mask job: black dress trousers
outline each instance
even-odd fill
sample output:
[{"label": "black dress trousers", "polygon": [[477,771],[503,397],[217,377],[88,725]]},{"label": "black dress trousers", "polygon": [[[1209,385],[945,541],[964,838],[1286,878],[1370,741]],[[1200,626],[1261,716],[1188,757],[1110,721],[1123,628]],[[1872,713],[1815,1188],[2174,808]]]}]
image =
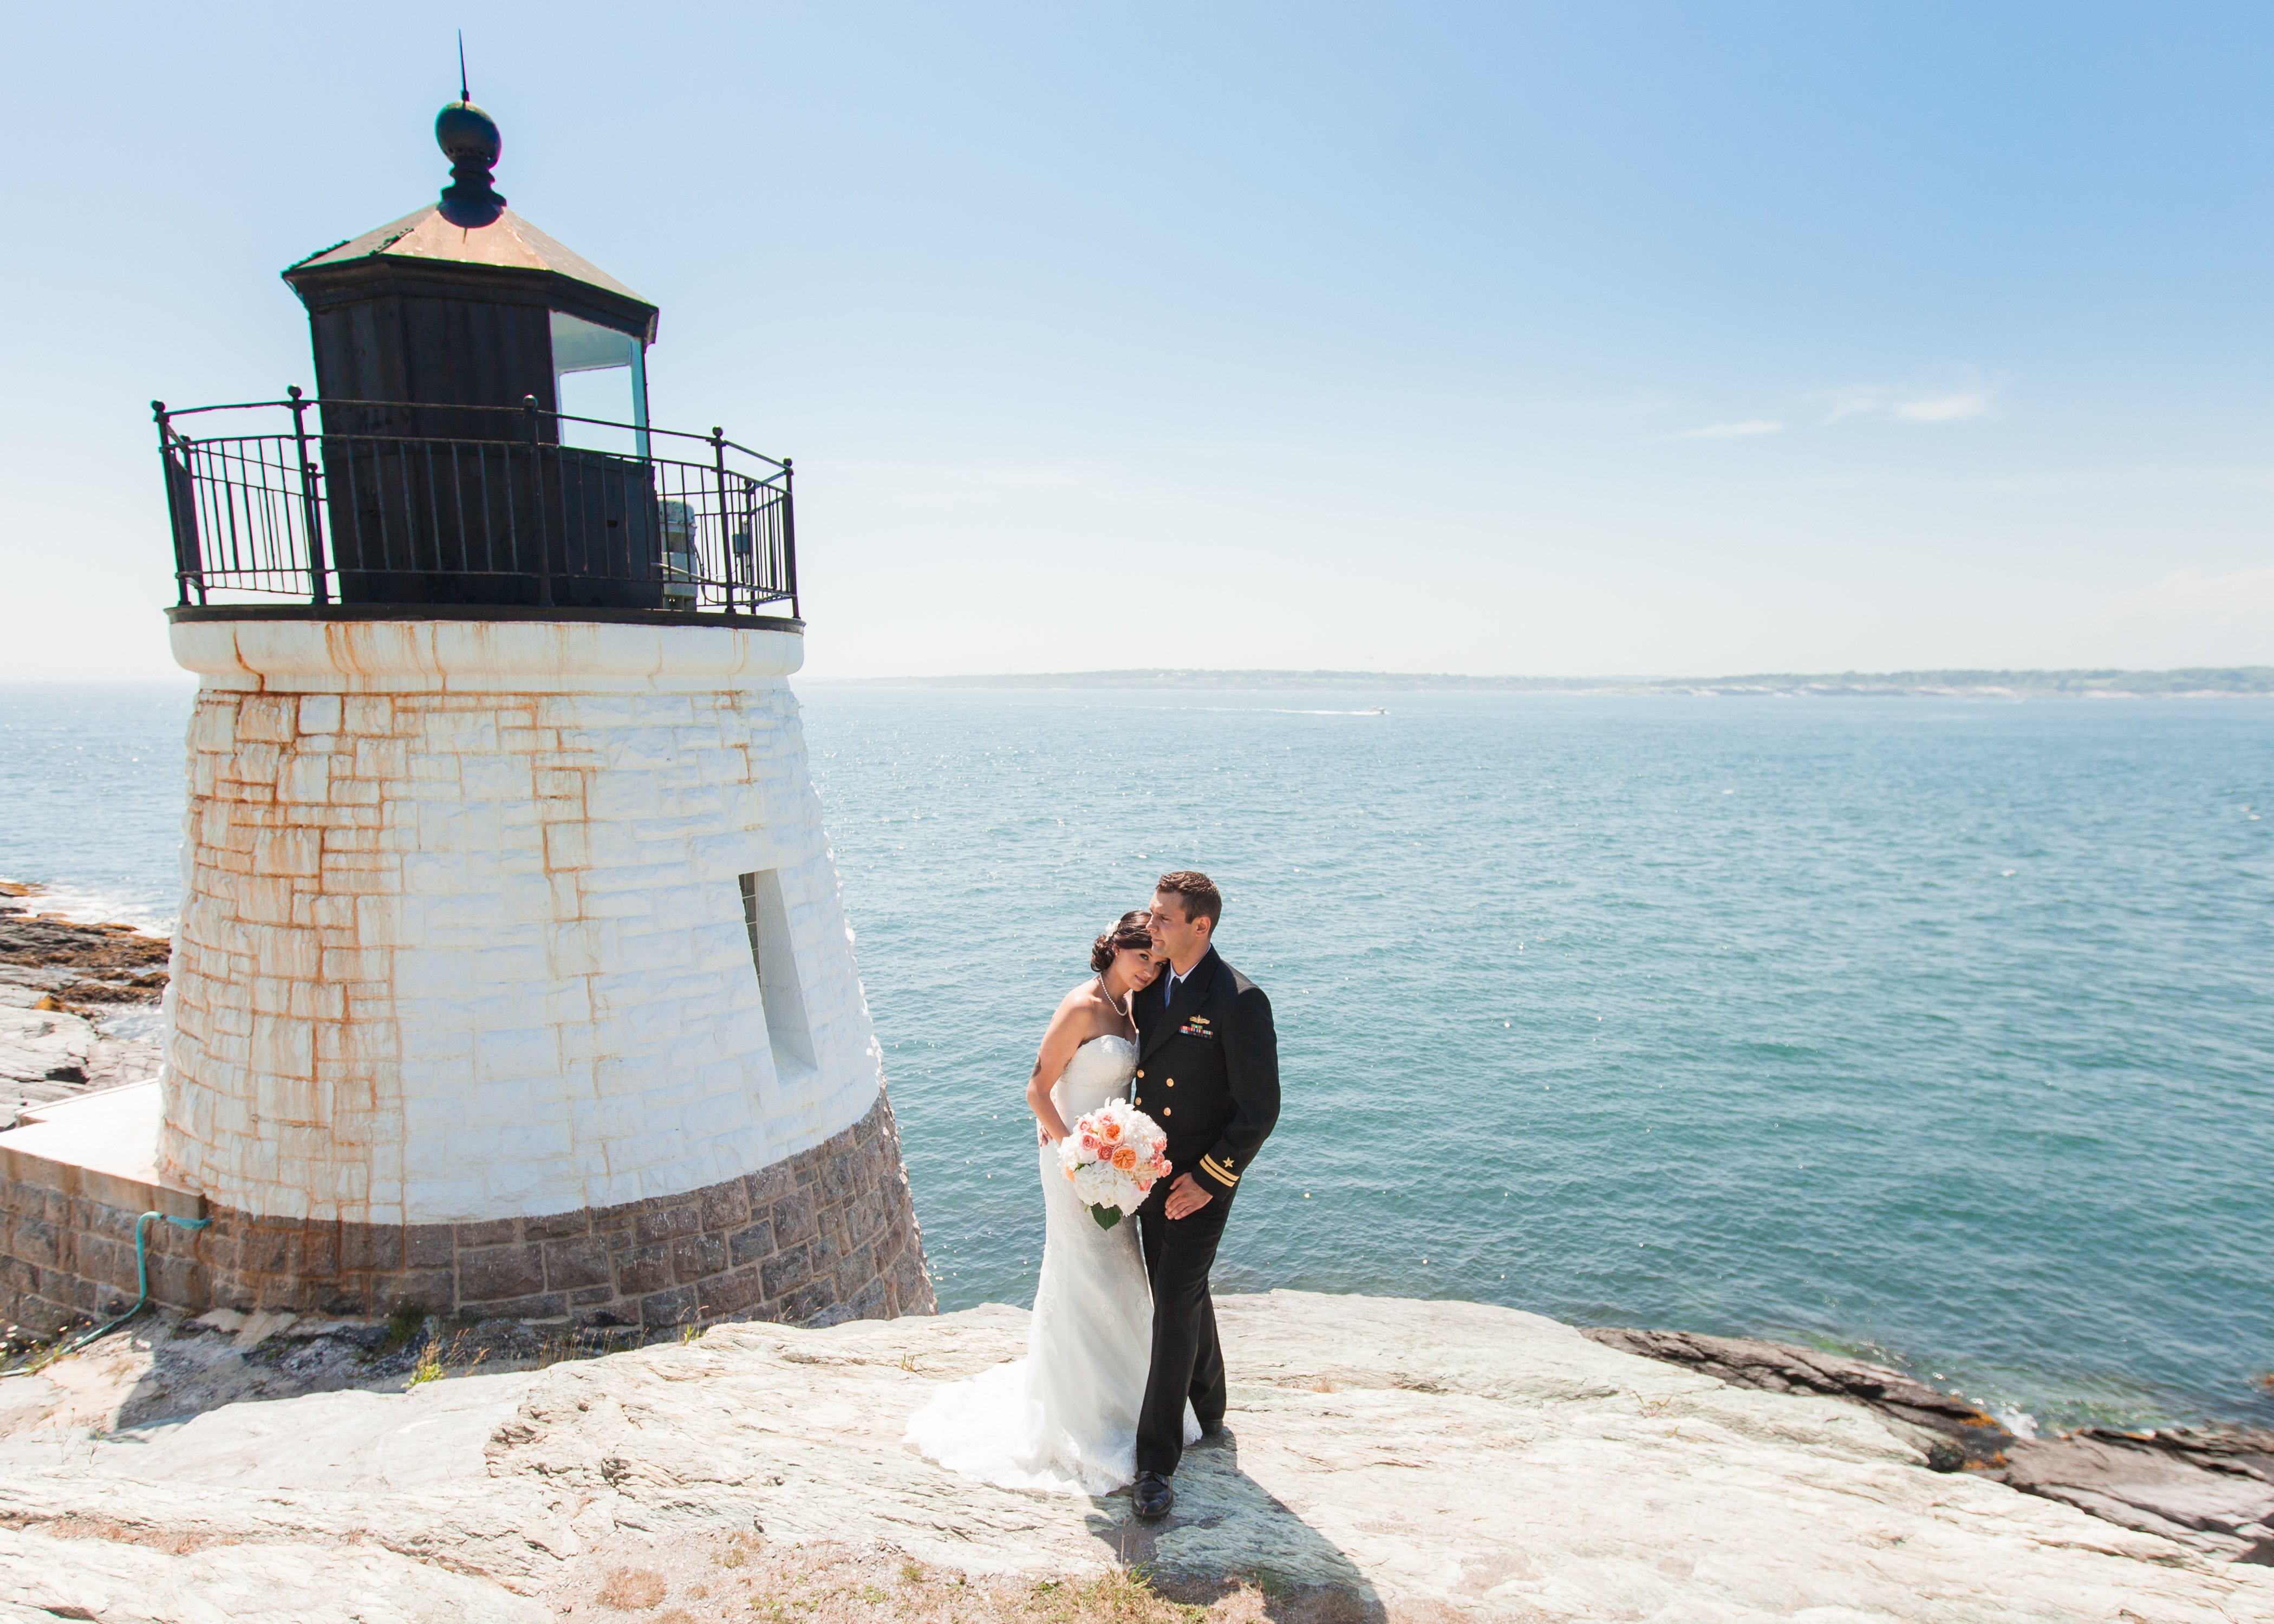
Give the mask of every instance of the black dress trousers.
[{"label": "black dress trousers", "polygon": [[1209,1289],[1209,1276],[1231,1202],[1220,1196],[1181,1220],[1169,1220],[1163,1207],[1171,1180],[1163,1179],[1137,1214],[1154,1299],[1153,1335],[1150,1371],[1137,1432],[1136,1468],[1173,1475],[1183,1451],[1183,1415],[1188,1398],[1204,1432],[1220,1426],[1228,1403],[1224,1368]]},{"label": "black dress trousers", "polygon": [[[1221,1426],[1229,1397],[1209,1279],[1238,1186],[1277,1119],[1280,1103],[1276,1034],[1267,996],[1210,949],[1183,980],[1146,989],[1135,1000],[1140,1057],[1132,1088],[1133,1106],[1152,1116],[1164,1135],[1172,1176],[1157,1182],[1137,1214],[1154,1302],[1151,1365],[1138,1428],[1136,1462],[1139,1470],[1173,1474],[1181,1455],[1183,1415],[1187,1399],[1205,1432]],[[1183,1177],[1212,1199],[1184,1219],[1169,1221],[1163,1209],[1172,1187]]]}]

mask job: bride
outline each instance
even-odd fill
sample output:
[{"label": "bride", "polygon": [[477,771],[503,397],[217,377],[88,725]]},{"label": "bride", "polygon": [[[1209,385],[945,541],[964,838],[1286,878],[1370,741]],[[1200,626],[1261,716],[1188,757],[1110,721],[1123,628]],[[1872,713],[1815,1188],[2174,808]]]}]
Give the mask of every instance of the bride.
[{"label": "bride", "polygon": [[[1133,1218],[1101,1231],[1065,1177],[1055,1147],[1073,1120],[1126,1094],[1139,1057],[1130,1000],[1159,974],[1143,911],[1132,911],[1095,941],[1090,959],[1095,974],[1065,996],[1045,1032],[1026,1095],[1041,1130],[1040,1170],[1046,1218],[1045,1243],[1026,1356],[938,1390],[909,1423],[906,1440],[951,1470],[1008,1487],[1103,1495],[1134,1478],[1135,1432],[1148,1377],[1152,1336],[1151,1290]],[[1187,1443],[1197,1440],[1200,1428],[1188,1406],[1185,1425]]]}]

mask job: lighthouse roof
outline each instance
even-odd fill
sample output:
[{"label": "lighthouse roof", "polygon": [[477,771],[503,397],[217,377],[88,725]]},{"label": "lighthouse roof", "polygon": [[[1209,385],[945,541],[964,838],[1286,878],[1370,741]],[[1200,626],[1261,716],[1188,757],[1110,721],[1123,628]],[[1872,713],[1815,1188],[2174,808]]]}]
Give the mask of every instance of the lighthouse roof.
[{"label": "lighthouse roof", "polygon": [[282,274],[312,309],[339,298],[368,297],[392,285],[447,282],[458,295],[486,293],[506,302],[523,302],[532,291],[547,295],[546,302],[653,342],[658,310],[622,282],[508,208],[487,225],[470,229],[448,221],[440,204],[430,204],[406,216],[301,259]]}]

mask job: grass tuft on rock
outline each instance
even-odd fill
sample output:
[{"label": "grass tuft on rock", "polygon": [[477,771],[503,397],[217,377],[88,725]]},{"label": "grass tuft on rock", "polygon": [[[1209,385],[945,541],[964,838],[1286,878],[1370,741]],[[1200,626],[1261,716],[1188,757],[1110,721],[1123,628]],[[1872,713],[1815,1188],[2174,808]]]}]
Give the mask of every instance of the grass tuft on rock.
[{"label": "grass tuft on rock", "polygon": [[658,1607],[668,1596],[670,1586],[663,1575],[651,1569],[619,1566],[609,1573],[595,1598],[602,1606],[618,1611],[644,1612]]},{"label": "grass tuft on rock", "polygon": [[1385,1624],[1387,1614],[1351,1594],[1293,1587],[1267,1572],[1235,1574],[1213,1581],[1165,1580],[1140,1566],[1052,1578],[975,1575],[927,1565],[891,1546],[772,1545],[754,1532],[717,1540],[659,1542],[630,1565],[624,1552],[553,1599],[563,1617],[591,1617],[576,1595],[597,1605],[598,1616],[630,1615],[647,1624]]}]

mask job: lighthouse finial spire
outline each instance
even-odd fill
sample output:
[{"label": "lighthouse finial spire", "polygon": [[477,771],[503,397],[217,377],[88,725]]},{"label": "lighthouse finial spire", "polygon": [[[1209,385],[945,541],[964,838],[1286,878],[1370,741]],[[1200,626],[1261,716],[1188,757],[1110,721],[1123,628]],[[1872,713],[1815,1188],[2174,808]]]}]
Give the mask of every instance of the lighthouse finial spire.
[{"label": "lighthouse finial spire", "polygon": [[496,123],[486,111],[470,102],[462,29],[457,35],[462,82],[460,99],[443,107],[435,121],[435,139],[451,163],[452,182],[440,193],[440,212],[446,220],[468,230],[492,225],[503,214],[507,199],[494,189],[491,172],[501,153],[503,140]]}]

